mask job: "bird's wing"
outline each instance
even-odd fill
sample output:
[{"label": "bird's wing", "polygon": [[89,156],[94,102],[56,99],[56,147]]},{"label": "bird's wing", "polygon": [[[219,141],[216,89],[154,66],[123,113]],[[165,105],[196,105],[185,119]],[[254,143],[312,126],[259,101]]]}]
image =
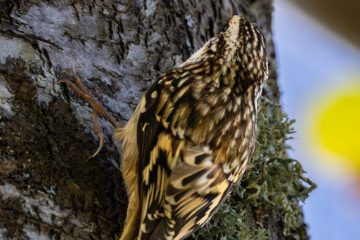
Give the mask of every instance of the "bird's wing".
[{"label": "bird's wing", "polygon": [[[206,223],[226,196],[231,185],[228,181],[221,166],[213,162],[213,154],[208,147],[193,147],[189,149],[176,142],[178,154],[170,147],[175,141],[167,134],[161,133],[159,137],[159,142],[151,154],[151,160],[160,164],[154,164],[145,170],[144,179],[149,181],[144,189],[142,197],[142,218],[139,239],[182,239],[187,236]],[[171,162],[172,160],[176,165],[169,168],[163,168],[161,163]],[[169,158],[178,158],[178,162]]]},{"label": "bird's wing", "polygon": [[[222,200],[229,186],[221,166],[213,162],[213,152],[207,147],[193,146],[184,134],[184,127],[191,125],[188,121],[194,121],[194,106],[192,106],[190,85],[185,83],[192,77],[188,74],[177,73],[175,77],[171,73],[159,78],[159,84],[154,84],[145,95],[145,110],[140,113],[137,129],[137,138],[139,153],[138,177],[139,181],[141,216],[138,240],[153,239],[181,239],[194,231],[206,222]],[[175,92],[170,90],[176,88]]]},{"label": "bird's wing", "polygon": [[[169,91],[162,85],[154,83],[144,96],[145,108],[140,114],[137,126],[137,144],[139,153],[138,170],[138,183],[140,194],[140,226],[138,239],[149,239],[148,237],[156,227],[158,223],[163,216],[163,206],[165,198],[166,190],[168,183],[168,178],[171,173],[169,163],[176,160],[176,153],[172,151],[176,149],[175,140],[172,135],[168,133],[166,122],[162,121],[166,118],[163,116],[172,111],[171,106],[173,102],[169,96]],[[145,230],[142,226],[146,226]]]},{"label": "bird's wing", "polygon": [[213,162],[213,152],[207,147],[194,147],[190,149],[184,149],[179,164],[174,169],[168,179],[168,185],[166,191],[164,206],[164,213],[165,217],[158,224],[149,239],[171,239],[178,240],[183,239],[190,234],[206,223],[228,194],[232,184],[227,179],[221,166]]}]

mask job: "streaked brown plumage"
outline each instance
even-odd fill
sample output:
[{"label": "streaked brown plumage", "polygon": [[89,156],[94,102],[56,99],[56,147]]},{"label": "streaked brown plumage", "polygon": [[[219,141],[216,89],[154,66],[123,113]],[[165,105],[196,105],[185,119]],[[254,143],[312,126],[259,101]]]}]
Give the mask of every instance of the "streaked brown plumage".
[{"label": "streaked brown plumage", "polygon": [[225,31],[210,40],[198,51],[182,64],[162,75],[148,90],[125,127],[116,129],[115,137],[123,143],[124,157],[122,163],[122,171],[129,193],[129,203],[126,222],[121,240],[170,239],[183,239],[207,222],[229,193],[235,183],[239,181],[253,152],[255,144],[256,104],[267,75],[267,61],[264,39],[258,27],[239,16],[233,16],[229,21]]},{"label": "streaked brown plumage", "polygon": [[[121,169],[129,197],[129,203],[124,230],[120,240],[156,240],[160,239],[173,240],[183,239],[207,222],[229,194],[244,172],[247,164],[254,151],[257,108],[257,101],[268,72],[264,38],[257,26],[249,22],[235,11],[235,15],[229,21],[224,31],[210,40],[199,50],[183,63],[164,74],[148,89],[125,127],[116,127],[115,138],[122,142],[123,154]],[[115,125],[115,121],[106,112],[103,107],[94,100],[79,80],[75,78],[75,84],[67,80],[61,80],[75,90],[90,103],[96,112],[106,118]]]}]

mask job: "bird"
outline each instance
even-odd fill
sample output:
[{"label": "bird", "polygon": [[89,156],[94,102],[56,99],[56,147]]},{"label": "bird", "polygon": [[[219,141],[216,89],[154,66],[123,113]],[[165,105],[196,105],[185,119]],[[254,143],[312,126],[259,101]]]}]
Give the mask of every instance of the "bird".
[{"label": "bird", "polygon": [[[73,81],[66,79],[59,81],[67,84],[92,106],[94,122],[101,116],[109,120],[115,128],[114,139],[122,143],[121,172],[126,186],[129,202],[123,231],[119,240],[180,240],[184,239],[206,224],[226,199],[245,171],[254,151],[256,139],[257,104],[268,75],[268,62],[265,39],[258,26],[240,15],[236,3],[230,0],[233,13],[223,30],[208,41],[185,61],[162,74],[149,88],[142,97],[128,122],[123,126],[118,124],[95,99],[76,76]],[[100,139],[100,145],[95,155],[99,152],[103,144],[102,135],[99,124],[94,125]]]}]

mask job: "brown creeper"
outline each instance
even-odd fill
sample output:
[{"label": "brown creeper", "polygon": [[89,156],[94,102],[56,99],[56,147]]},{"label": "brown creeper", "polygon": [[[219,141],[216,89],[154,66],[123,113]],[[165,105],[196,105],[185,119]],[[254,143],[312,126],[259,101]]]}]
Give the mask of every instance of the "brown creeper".
[{"label": "brown creeper", "polygon": [[125,128],[117,128],[115,136],[123,143],[124,157],[122,164],[122,172],[127,185],[130,198],[125,228],[121,240],[170,239],[183,239],[208,221],[243,174],[254,150],[255,142],[255,130],[257,107],[257,99],[261,93],[261,89],[267,77],[267,61],[264,38],[258,27],[235,14],[229,21],[225,30],[209,41],[186,61],[163,75],[152,85],[140,102]]},{"label": "brown creeper", "polygon": [[[123,127],[116,127],[115,138],[122,142],[123,154],[121,169],[129,196],[129,203],[125,226],[120,240],[134,240],[183,239],[207,222],[229,194],[244,172],[247,164],[253,153],[255,144],[255,132],[257,112],[257,101],[268,72],[264,38],[258,27],[239,15],[234,3],[231,2],[235,11],[224,31],[208,41],[204,46],[183,63],[164,74],[151,86],[141,100],[127,124]],[[95,111],[104,116],[101,111],[102,107],[92,101],[92,105]],[[80,83],[71,87],[76,90],[84,90]],[[79,93],[84,97],[90,97],[84,93]],[[65,80],[69,84],[73,84]]]}]

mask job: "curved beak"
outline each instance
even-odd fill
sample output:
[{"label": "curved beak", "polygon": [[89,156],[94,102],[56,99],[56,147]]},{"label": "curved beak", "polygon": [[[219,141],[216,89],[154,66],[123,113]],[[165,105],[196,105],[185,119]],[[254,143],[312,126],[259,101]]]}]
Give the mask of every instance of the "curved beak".
[{"label": "curved beak", "polygon": [[239,10],[236,2],[234,1],[236,0],[230,0],[230,2],[232,9],[232,15],[235,16],[235,15],[239,16]]}]

